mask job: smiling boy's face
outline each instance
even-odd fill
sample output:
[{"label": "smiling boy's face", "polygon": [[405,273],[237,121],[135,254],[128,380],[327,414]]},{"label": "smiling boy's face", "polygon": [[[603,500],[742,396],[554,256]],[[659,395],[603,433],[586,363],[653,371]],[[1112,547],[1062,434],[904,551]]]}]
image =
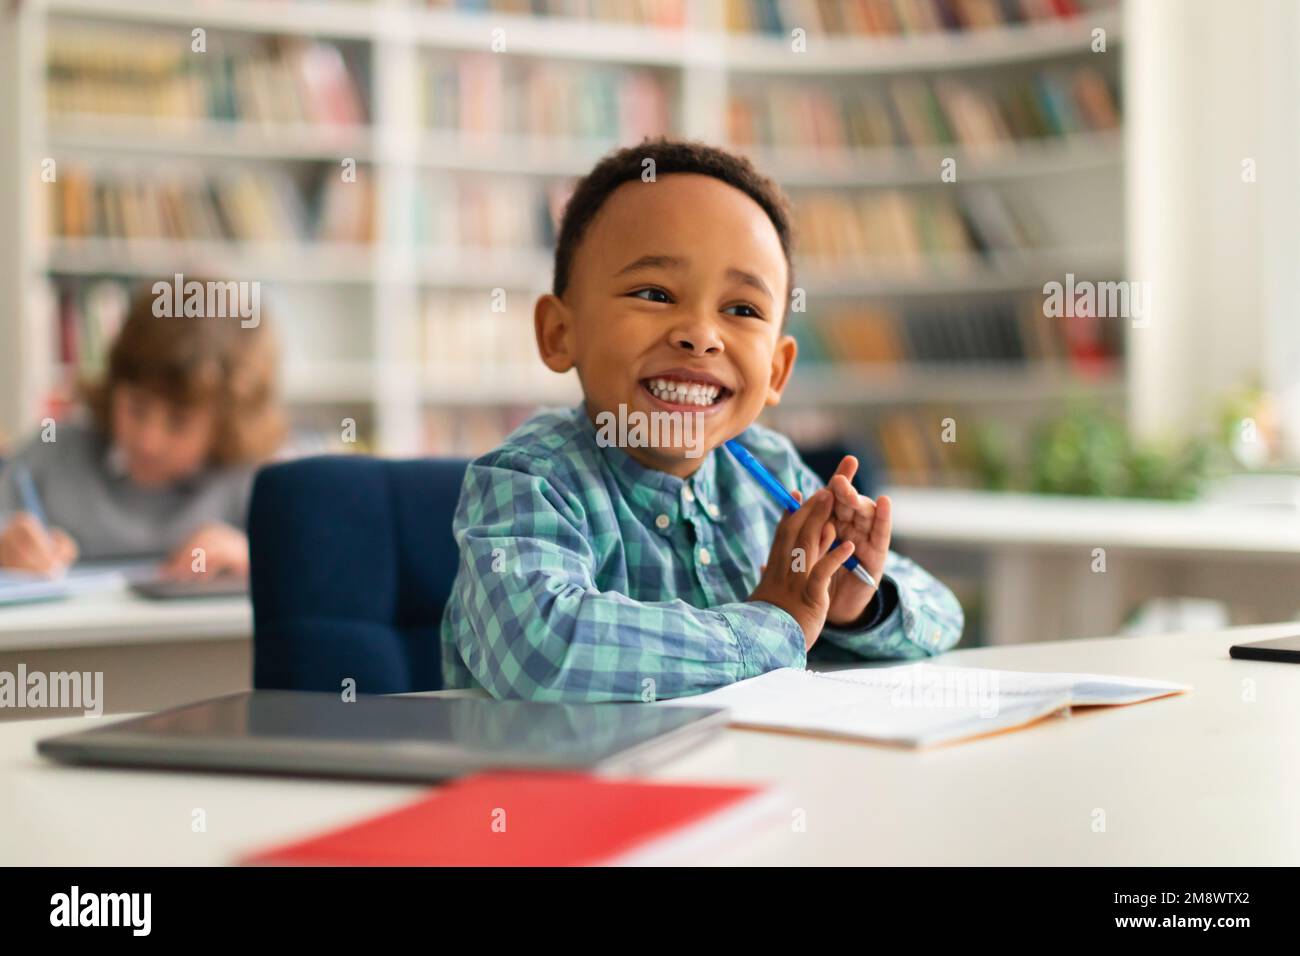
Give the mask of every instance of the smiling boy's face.
[{"label": "smiling boy's face", "polygon": [[[764,406],[777,404],[793,366],[797,349],[793,338],[780,332],[788,291],[788,269],[777,231],[761,207],[742,191],[704,174],[669,174],[651,183],[625,182],[607,198],[575,250],[569,283],[562,300],[547,294],[535,306],[535,325],[541,357],[553,371],[578,370],[589,415],[629,413],[679,413],[703,424],[703,451],[716,447],[751,425]],[[688,441],[649,447],[627,447],[627,452],[646,466],[686,478],[701,465],[699,438],[686,431]]]}]

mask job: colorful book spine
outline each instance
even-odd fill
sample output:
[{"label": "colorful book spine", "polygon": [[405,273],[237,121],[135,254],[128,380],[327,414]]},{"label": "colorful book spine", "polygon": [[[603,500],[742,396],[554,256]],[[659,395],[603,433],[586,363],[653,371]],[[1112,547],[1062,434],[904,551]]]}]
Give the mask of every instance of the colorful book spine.
[{"label": "colorful book spine", "polygon": [[1114,8],[1114,0],[727,0],[726,25],[731,32],[788,36],[793,29],[802,28],[810,34],[868,38],[893,38],[936,33],[958,33],[1077,18],[1087,12]]},{"label": "colorful book spine", "polygon": [[295,179],[280,171],[234,168],[214,176],[172,164],[151,174],[115,172],[74,166],[66,168],[53,186],[49,212],[49,234],[60,239],[102,238],[130,241],[141,240],[369,243],[374,239],[374,200],[370,178],[364,168],[359,168],[354,182],[330,177],[305,194]]},{"label": "colorful book spine", "polygon": [[255,41],[235,35],[212,34],[202,55],[192,54],[189,34],[178,31],[98,29],[59,27],[51,31],[47,51],[46,97],[50,114],[95,114],[177,121],[223,121],[272,126],[298,125],[357,126],[369,121],[359,53],[343,45],[283,37],[263,38]]},{"label": "colorful book spine", "polygon": [[1030,76],[977,83],[952,77],[895,80],[861,89],[845,90],[827,83],[774,81],[732,94],[728,104],[728,133],[731,144],[743,148],[791,149],[836,155],[848,150],[924,148],[951,145],[975,148],[1111,131],[1119,126],[1119,113],[1109,81],[1100,70],[1090,67],[1044,69]]}]

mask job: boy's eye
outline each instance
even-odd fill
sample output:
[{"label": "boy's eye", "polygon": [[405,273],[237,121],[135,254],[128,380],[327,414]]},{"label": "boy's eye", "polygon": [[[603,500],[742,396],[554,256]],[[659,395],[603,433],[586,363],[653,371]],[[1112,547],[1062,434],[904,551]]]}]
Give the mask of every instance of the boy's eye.
[{"label": "boy's eye", "polygon": [[[644,298],[648,301],[667,303],[671,301],[670,297],[664,290],[653,287],[648,287],[633,291],[628,295]],[[663,298],[654,298],[658,296]]]},{"label": "boy's eye", "polygon": [[[752,306],[744,303],[727,307],[722,311],[727,314],[735,314],[744,317],[762,318],[762,314]],[[745,310],[742,312],[734,312],[731,310]]]}]

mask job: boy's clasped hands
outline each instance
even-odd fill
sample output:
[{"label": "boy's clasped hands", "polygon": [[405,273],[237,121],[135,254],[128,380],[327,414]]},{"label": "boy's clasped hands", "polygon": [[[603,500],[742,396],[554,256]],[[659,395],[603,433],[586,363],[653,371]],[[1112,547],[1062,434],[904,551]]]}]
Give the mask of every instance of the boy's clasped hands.
[{"label": "boy's clasped hands", "polygon": [[[836,571],[853,554],[877,583],[881,580],[891,538],[891,501],[886,495],[874,500],[858,493],[851,483],[859,464],[854,456],[846,456],[825,488],[819,489],[805,503],[798,491],[791,491],[802,506],[782,519],[776,528],[773,544],[759,582],[748,600],[771,603],[789,613],[804,631],[806,649],[812,649],[824,625],[852,627],[862,618],[876,591],[846,569],[837,575]],[[837,536],[841,544],[831,548]]]}]

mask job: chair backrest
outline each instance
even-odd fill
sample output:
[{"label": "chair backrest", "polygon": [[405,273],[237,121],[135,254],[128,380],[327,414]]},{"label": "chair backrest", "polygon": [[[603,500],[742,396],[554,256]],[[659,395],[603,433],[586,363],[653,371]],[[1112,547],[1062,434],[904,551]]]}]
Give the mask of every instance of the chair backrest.
[{"label": "chair backrest", "polygon": [[814,446],[799,446],[798,450],[805,464],[826,483],[832,477],[845,455],[852,454],[859,460],[858,470],[851,482],[855,489],[861,494],[875,497],[879,484],[879,469],[874,455],[860,448],[837,442]]},{"label": "chair backrest", "polygon": [[325,456],[275,464],[262,469],[255,480],[249,514],[250,568],[254,623],[254,687],[340,692],[344,679],[353,678],[360,693],[394,693],[441,688],[439,623],[458,567],[458,552],[450,530],[467,462],[453,459],[392,461],[356,456]]}]

